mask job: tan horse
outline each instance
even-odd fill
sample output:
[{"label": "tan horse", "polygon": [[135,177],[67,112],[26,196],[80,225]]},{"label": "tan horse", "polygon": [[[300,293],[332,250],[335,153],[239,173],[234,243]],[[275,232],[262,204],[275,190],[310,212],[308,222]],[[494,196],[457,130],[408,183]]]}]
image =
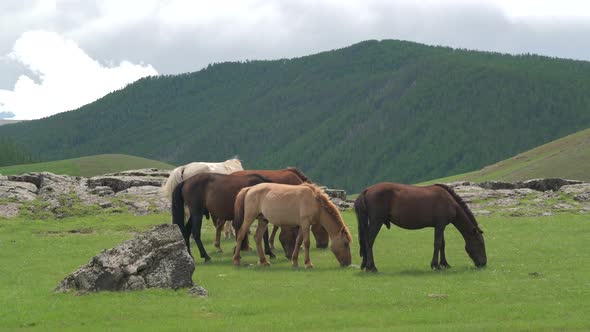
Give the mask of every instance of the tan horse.
[{"label": "tan horse", "polygon": [[263,235],[267,228],[268,222],[280,226],[300,226],[300,230],[292,257],[292,266],[298,266],[298,255],[301,242],[303,242],[305,250],[305,262],[306,268],[313,268],[309,255],[310,245],[310,225],[321,224],[327,231],[332,242],[331,248],[341,266],[348,266],[351,262],[350,244],[353,240],[337,208],[323,191],[313,184],[305,183],[297,186],[272,183],[263,183],[242,189],[236,198],[234,209],[234,220],[242,225],[238,232],[236,249],[233,259],[234,265],[240,265],[240,250],[241,244],[248,231],[249,227],[258,216],[262,215],[267,222],[259,222],[254,238],[256,242],[260,265],[270,265],[265,256],[262,247],[262,241]]}]

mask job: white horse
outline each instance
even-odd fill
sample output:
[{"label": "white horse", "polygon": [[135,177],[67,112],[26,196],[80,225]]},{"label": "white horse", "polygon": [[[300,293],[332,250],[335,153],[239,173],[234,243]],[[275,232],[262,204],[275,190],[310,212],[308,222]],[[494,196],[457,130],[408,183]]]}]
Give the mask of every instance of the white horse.
[{"label": "white horse", "polygon": [[[215,163],[211,162],[193,162],[186,165],[175,168],[170,174],[168,178],[161,188],[162,194],[171,200],[173,191],[179,183],[194,175],[202,173],[211,173],[230,174],[237,171],[242,171],[243,169],[241,161],[235,157],[222,162]],[[225,238],[230,239],[235,235],[235,231],[234,231],[230,221],[227,221],[228,225],[225,228]],[[219,233],[221,231],[222,225],[217,226],[217,221],[213,221]],[[215,245],[220,249],[218,243]]]},{"label": "white horse", "polygon": [[170,174],[166,182],[161,186],[161,192],[170,199],[172,198],[172,194],[177,185],[184,180],[194,175],[202,173],[209,173],[230,174],[234,172],[243,170],[243,168],[240,160],[236,158],[230,159],[223,162],[214,163],[210,162],[193,162],[186,165],[175,168]]}]

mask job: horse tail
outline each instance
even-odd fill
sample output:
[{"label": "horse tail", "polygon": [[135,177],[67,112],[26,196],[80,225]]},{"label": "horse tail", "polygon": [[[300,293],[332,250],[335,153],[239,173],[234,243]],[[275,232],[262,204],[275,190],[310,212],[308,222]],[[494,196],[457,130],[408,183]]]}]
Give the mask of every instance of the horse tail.
[{"label": "horse tail", "polygon": [[299,177],[304,183],[313,183],[303,172],[298,169],[294,167],[288,167],[287,170],[293,173]]},{"label": "horse tail", "polygon": [[354,207],[357,218],[358,224],[359,240],[359,244],[360,248],[359,253],[361,257],[365,257],[365,251],[366,237],[368,233],[369,221],[366,200],[366,188],[357,198],[354,203]]},{"label": "horse tail", "polygon": [[183,181],[182,174],[185,166],[181,166],[176,168],[172,171],[167,179],[160,189],[161,192],[163,196],[167,197],[170,199],[172,199],[173,192],[177,186],[177,185]]},{"label": "horse tail", "polygon": [[471,222],[481,234],[482,233],[484,232],[480,229],[478,224],[472,212],[467,205],[463,200],[453,189],[448,186],[444,184],[433,184],[446,190],[452,197],[455,201],[461,208]]},{"label": "horse tail", "polygon": [[184,182],[180,182],[172,192],[172,202],[171,206],[172,216],[172,223],[178,225],[184,237],[186,232],[186,228],[184,224],[185,217],[184,200],[182,193],[183,185],[184,187]]},{"label": "horse tail", "polygon": [[[241,189],[236,198],[234,205],[234,218],[232,224],[236,233],[236,238],[244,221],[245,213],[245,197],[250,188],[251,187],[246,187]],[[248,239],[247,234],[241,244],[235,244],[240,245],[242,249],[245,249],[248,243],[247,240]]]}]

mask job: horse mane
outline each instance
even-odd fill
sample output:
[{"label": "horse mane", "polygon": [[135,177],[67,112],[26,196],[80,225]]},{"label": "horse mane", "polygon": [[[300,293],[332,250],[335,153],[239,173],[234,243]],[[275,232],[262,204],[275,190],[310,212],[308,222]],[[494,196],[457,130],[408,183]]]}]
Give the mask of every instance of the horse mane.
[{"label": "horse mane", "polygon": [[288,167],[287,170],[295,174],[305,183],[313,183],[303,172],[298,169],[294,167]]},{"label": "horse mane", "polygon": [[300,186],[305,186],[311,189],[314,193],[316,198],[320,204],[330,215],[334,217],[341,222],[343,229],[347,238],[350,243],[352,242],[352,237],[341,216],[336,205],[332,202],[327,194],[320,188],[316,185],[312,183],[304,183]]},{"label": "horse mane", "polygon": [[467,205],[463,200],[453,189],[446,185],[437,183],[438,184],[433,184],[446,190],[460,206],[466,214],[471,222],[476,228],[479,232],[483,234],[483,232],[480,228],[472,212]]}]

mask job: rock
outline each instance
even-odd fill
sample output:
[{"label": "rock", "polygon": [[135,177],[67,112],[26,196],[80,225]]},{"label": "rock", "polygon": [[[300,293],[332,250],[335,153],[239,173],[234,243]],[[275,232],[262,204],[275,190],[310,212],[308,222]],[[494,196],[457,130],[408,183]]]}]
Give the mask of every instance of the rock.
[{"label": "rock", "polygon": [[192,275],[195,267],[193,258],[188,254],[179,228],[175,225],[166,224],[157,226],[150,230],[139,234],[133,239],[124,242],[114,248],[102,251],[89,262],[67,277],[58,286],[55,291],[66,292],[72,290],[93,291],[110,290],[108,291],[135,290],[149,288],[170,288],[174,289],[193,286]]},{"label": "rock", "polygon": [[114,195],[114,192],[110,187],[106,186],[98,186],[90,190],[90,193],[95,195],[102,196],[110,196]]},{"label": "rock", "polygon": [[88,179],[88,186],[91,188],[95,188],[99,186],[108,186],[116,193],[121,191],[132,187],[147,186],[153,186],[160,187],[167,178],[160,177],[156,177],[148,176],[144,177],[136,176],[114,176],[106,175],[104,176],[96,176]]},{"label": "rock", "polygon": [[473,183],[466,181],[456,181],[454,182],[446,183],[447,186],[451,188],[454,188],[460,186],[472,186],[473,184]]},{"label": "rock", "polygon": [[516,188],[526,188],[538,191],[546,191],[548,190],[555,191],[559,190],[562,186],[569,185],[578,184],[582,183],[582,181],[562,179],[558,178],[546,178],[544,179],[534,179],[516,183]]},{"label": "rock", "polygon": [[512,198],[500,198],[494,202],[494,205],[501,206],[513,206],[518,205],[520,204],[519,200]]},{"label": "rock", "polygon": [[343,200],[339,198],[332,198],[331,201],[342,211],[353,208],[354,206],[354,201],[351,201]]},{"label": "rock", "polygon": [[162,170],[155,168],[148,168],[144,169],[140,169],[130,170],[113,173],[106,174],[103,176],[125,176],[146,177],[159,177],[167,179],[170,173],[170,170]]},{"label": "rock", "polygon": [[199,297],[203,298],[208,296],[208,291],[204,288],[200,286],[194,286],[187,291],[188,294],[192,296]]},{"label": "rock", "polygon": [[0,218],[10,218],[18,216],[20,212],[20,208],[21,204],[17,203],[10,202],[8,203],[3,203],[5,204],[0,203]]},{"label": "rock", "polygon": [[560,203],[555,205],[551,208],[558,210],[569,210],[575,208],[571,205],[566,203]]},{"label": "rock", "polygon": [[580,184],[566,185],[561,187],[559,191],[569,194],[581,194],[586,193],[590,194],[590,183],[582,183]]},{"label": "rock", "polygon": [[495,181],[483,181],[485,182],[478,183],[477,186],[481,187],[481,188],[493,190],[504,189],[514,189],[516,188],[515,184],[507,182]]},{"label": "rock", "polygon": [[477,216],[483,215],[484,216],[490,215],[492,213],[488,210],[473,210],[472,213]]},{"label": "rock", "polygon": [[346,191],[344,190],[338,189],[334,189],[328,188],[324,186],[319,187],[331,198],[337,198],[342,200],[345,201],[347,197],[346,196]]},{"label": "rock", "polygon": [[467,204],[476,200],[483,200],[489,198],[496,197],[500,196],[493,190],[482,189],[481,187],[469,185],[471,186],[458,186],[453,189]]},{"label": "rock", "polygon": [[575,201],[582,202],[590,201],[590,193],[580,193],[582,194],[575,195],[573,198]]},{"label": "rock", "polygon": [[34,184],[25,182],[10,181],[4,180],[0,180],[0,199],[14,200],[19,202],[24,201],[29,201],[33,200],[37,198],[37,194],[38,188]]}]

